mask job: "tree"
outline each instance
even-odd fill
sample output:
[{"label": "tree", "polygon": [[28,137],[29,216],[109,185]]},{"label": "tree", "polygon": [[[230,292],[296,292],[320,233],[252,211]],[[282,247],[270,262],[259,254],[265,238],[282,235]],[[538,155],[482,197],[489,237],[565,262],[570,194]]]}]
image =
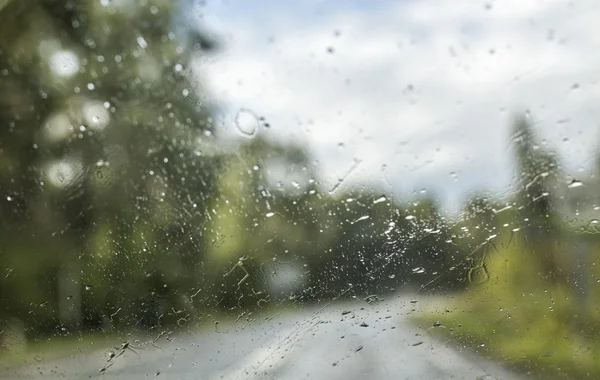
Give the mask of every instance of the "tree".
[{"label": "tree", "polygon": [[557,259],[556,238],[560,231],[555,196],[557,191],[559,172],[559,166],[555,154],[540,144],[528,119],[522,116],[516,119],[513,127],[512,140],[514,147],[517,183],[517,203],[521,211],[520,216],[524,225],[524,232],[532,250],[539,260],[545,276],[549,281],[556,282],[560,280],[561,274],[561,267]]},{"label": "tree", "polygon": [[216,135],[211,112],[201,99],[202,91],[188,66],[192,59],[215,48],[207,37],[192,29],[177,30],[173,25],[177,2],[150,0],[139,6],[129,2],[46,0],[1,2],[0,20],[0,124],[8,126],[0,131],[0,188],[6,203],[1,207],[2,266],[16,274],[0,284],[3,293],[13,295],[0,301],[0,319],[17,316],[36,332],[50,332],[63,325],[72,330],[102,326],[110,317],[117,326],[154,325],[164,311],[163,321],[173,323],[178,317],[164,312],[171,307],[186,308],[181,296],[197,283],[204,251],[202,228],[207,206],[215,188],[221,158],[204,148],[212,145]]}]

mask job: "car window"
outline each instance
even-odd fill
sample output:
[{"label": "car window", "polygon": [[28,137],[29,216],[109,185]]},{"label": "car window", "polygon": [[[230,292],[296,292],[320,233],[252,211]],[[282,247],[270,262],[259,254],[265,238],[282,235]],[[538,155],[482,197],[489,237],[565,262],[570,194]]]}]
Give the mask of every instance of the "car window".
[{"label": "car window", "polygon": [[8,379],[50,378],[171,379],[592,379],[600,377],[599,236],[598,67],[596,60],[598,4],[592,1],[447,1],[297,2],[218,0],[0,0],[0,377]]}]

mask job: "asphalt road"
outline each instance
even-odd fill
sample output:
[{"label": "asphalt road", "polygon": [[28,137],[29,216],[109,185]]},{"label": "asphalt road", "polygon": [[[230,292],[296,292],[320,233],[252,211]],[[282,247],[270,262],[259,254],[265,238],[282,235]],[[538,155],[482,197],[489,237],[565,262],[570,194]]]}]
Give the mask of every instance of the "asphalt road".
[{"label": "asphalt road", "polygon": [[485,380],[515,379],[519,376],[466,352],[459,352],[448,344],[434,340],[424,331],[408,322],[407,316],[414,306],[407,297],[399,297],[371,305],[363,301],[300,309],[294,308],[272,316],[249,322],[243,321],[219,324],[215,329],[179,335],[169,342],[160,339],[155,346],[149,344],[133,349],[115,350],[116,354],[123,352],[109,361],[106,350],[18,368],[0,370],[0,379],[81,379],[98,378],[110,380],[117,379],[285,379],[459,379]]}]

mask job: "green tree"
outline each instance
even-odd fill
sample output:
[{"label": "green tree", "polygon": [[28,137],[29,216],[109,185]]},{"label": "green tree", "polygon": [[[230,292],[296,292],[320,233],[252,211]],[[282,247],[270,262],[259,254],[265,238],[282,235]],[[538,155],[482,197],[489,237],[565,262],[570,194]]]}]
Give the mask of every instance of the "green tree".
[{"label": "green tree", "polygon": [[516,170],[517,203],[524,226],[524,232],[532,250],[539,259],[542,268],[545,276],[549,281],[556,282],[561,280],[561,268],[557,256],[557,238],[560,231],[560,224],[556,204],[556,195],[558,186],[559,166],[555,153],[541,145],[529,121],[524,117],[518,117],[513,126],[512,140],[514,147]]},{"label": "green tree", "polygon": [[215,137],[214,124],[190,66],[192,60],[214,48],[207,38],[194,30],[173,27],[178,2],[150,0],[141,5],[128,2],[34,0],[3,2],[0,18],[0,123],[9,127],[0,130],[0,190],[4,196],[1,212],[2,269],[15,272],[0,284],[3,294],[0,318],[18,317],[36,332],[48,332],[65,325],[70,329],[103,326],[109,319],[121,326],[154,325],[162,313],[162,322],[173,323],[180,317],[166,312],[172,307],[187,308],[183,295],[199,282],[205,237],[202,232],[207,204],[215,189],[220,157],[211,150]]}]

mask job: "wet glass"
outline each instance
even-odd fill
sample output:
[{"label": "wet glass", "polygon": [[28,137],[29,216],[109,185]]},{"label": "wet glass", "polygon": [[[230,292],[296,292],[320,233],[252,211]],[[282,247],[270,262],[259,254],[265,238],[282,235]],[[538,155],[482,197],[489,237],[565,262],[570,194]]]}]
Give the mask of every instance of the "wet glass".
[{"label": "wet glass", "polygon": [[597,264],[600,245],[598,94],[600,77],[596,60],[599,5],[592,1],[444,1],[306,2],[187,0],[0,0],[0,377],[8,379],[51,378],[168,379],[385,379],[389,378],[556,379],[600,378],[600,268]]}]

